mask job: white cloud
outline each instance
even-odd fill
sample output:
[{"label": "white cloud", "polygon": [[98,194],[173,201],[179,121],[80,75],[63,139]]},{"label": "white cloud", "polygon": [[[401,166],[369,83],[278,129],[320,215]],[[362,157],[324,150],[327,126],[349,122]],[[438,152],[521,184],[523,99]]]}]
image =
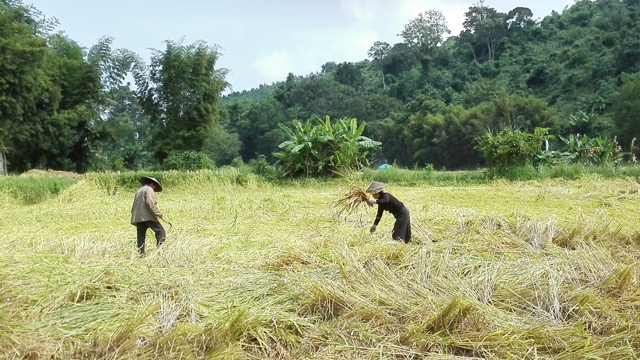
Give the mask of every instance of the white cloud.
[{"label": "white cloud", "polygon": [[286,77],[289,72],[293,72],[294,66],[291,54],[285,50],[277,51],[265,56],[258,58],[254,63],[254,68],[270,82],[275,81],[280,81],[286,78]]},{"label": "white cloud", "polygon": [[340,0],[340,7],[343,13],[353,22],[349,23],[350,27],[361,33],[367,33],[377,37],[371,43],[367,49],[376,41],[384,41],[392,44],[403,41],[398,35],[410,21],[414,19],[421,13],[431,9],[442,11],[453,35],[457,35],[461,29],[465,11],[467,10],[469,5],[461,2],[465,0],[450,0],[446,1],[440,0]]},{"label": "white cloud", "polygon": [[345,27],[330,30],[299,32],[296,37],[296,42],[306,45],[296,49],[292,48],[291,54],[295,61],[291,70],[295,75],[307,75],[311,73],[315,73],[321,71],[321,66],[327,62],[354,62],[361,61],[367,58],[367,51],[378,38],[377,33],[368,30],[355,27]]},{"label": "white cloud", "polygon": [[361,25],[374,23],[377,16],[380,12],[378,1],[374,0],[340,0],[340,9],[348,16],[353,18]]}]

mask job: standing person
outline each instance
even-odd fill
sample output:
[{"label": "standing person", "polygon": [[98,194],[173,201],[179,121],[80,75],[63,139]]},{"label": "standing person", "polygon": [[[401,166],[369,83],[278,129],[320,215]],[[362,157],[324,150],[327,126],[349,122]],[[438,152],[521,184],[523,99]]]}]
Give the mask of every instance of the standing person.
[{"label": "standing person", "polygon": [[137,247],[138,251],[141,256],[145,254],[145,248],[146,232],[149,228],[153,230],[159,247],[165,240],[165,231],[159,220],[163,215],[158,208],[155,198],[155,192],[162,192],[162,187],[157,179],[147,176],[140,178],[140,182],[143,186],[136,191],[131,211],[131,224],[136,226],[137,230]]},{"label": "standing person", "polygon": [[378,208],[377,214],[373,224],[370,230],[371,234],[375,232],[378,225],[385,210],[390,212],[395,217],[395,222],[392,234],[392,239],[398,241],[404,241],[404,243],[408,243],[411,239],[411,227],[409,210],[396,198],[390,194],[383,191],[387,184],[373,181],[371,183],[365,191],[372,194],[373,198],[367,200],[370,205],[377,204]]}]

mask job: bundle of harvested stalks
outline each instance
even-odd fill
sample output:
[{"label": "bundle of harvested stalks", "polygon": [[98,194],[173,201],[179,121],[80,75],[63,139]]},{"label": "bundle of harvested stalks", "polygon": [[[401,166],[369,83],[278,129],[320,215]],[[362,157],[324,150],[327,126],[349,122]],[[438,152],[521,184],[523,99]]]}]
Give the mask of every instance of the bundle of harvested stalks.
[{"label": "bundle of harvested stalks", "polygon": [[336,201],[334,207],[338,209],[337,214],[340,215],[346,212],[347,215],[352,213],[358,208],[360,204],[364,203],[370,206],[374,206],[367,202],[369,197],[367,193],[356,185],[353,185],[348,192],[343,195],[343,197]]}]

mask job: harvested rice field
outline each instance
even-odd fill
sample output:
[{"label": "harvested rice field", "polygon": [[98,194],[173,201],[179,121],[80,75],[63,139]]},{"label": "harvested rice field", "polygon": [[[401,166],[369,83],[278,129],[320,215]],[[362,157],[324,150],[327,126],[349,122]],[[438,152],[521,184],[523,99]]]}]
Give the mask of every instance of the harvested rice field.
[{"label": "harvested rice field", "polygon": [[[351,181],[311,181],[278,186],[249,177],[238,183],[200,174],[181,182],[162,179],[164,190],[155,196],[168,221],[166,243],[157,249],[151,230],[147,235],[147,256],[139,259],[135,247],[135,228],[128,223],[136,183],[129,188],[110,188],[88,176],[54,197],[28,206],[6,193],[0,193],[0,359],[587,359],[635,359],[640,355],[639,221],[640,185],[631,179],[605,180],[593,177],[574,181],[499,182],[483,185],[442,186],[389,184],[386,190],[405,203],[411,213],[414,240],[407,245],[390,240],[394,217],[385,212],[375,234],[368,233],[377,207],[349,205],[350,211],[339,211],[335,203],[354,187]],[[366,179],[355,185],[366,187]]]}]

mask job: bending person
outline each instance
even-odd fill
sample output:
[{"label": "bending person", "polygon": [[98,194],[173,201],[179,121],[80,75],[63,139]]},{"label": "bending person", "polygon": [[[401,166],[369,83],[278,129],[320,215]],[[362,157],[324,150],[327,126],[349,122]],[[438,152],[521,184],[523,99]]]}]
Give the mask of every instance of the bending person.
[{"label": "bending person", "polygon": [[370,230],[371,234],[375,232],[385,210],[391,213],[395,217],[395,222],[392,234],[392,239],[398,241],[402,241],[407,244],[411,239],[411,227],[409,210],[404,206],[405,205],[392,195],[383,191],[387,184],[373,181],[371,183],[365,191],[372,194],[373,199],[368,199],[368,204],[378,204],[378,209],[377,214],[373,224]]}]

